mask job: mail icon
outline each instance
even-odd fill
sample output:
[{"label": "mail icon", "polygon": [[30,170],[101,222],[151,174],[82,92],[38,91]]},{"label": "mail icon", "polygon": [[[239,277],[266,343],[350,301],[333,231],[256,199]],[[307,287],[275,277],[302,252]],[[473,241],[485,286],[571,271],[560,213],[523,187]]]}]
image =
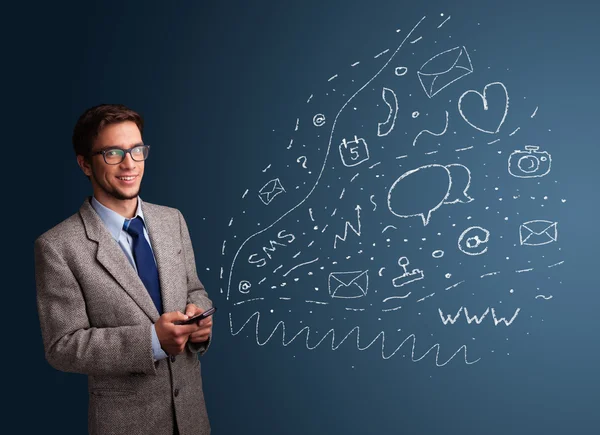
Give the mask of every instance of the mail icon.
[{"label": "mail icon", "polygon": [[267,183],[260,189],[259,194],[260,199],[265,205],[269,205],[274,198],[279,194],[285,192],[285,191],[278,177],[272,180]]},{"label": "mail icon", "polygon": [[557,241],[557,222],[555,222],[544,220],[534,220],[521,224],[519,229],[520,235],[520,245],[537,246],[548,244]]},{"label": "mail icon", "polygon": [[368,289],[368,271],[353,271],[349,272],[336,272],[330,273],[328,281],[329,293],[332,298],[357,298],[366,296]]},{"label": "mail icon", "polygon": [[418,77],[425,92],[430,99],[442,90],[463,77],[467,76],[473,72],[473,67],[469,56],[465,47],[456,47],[437,54],[424,63],[417,72]]}]

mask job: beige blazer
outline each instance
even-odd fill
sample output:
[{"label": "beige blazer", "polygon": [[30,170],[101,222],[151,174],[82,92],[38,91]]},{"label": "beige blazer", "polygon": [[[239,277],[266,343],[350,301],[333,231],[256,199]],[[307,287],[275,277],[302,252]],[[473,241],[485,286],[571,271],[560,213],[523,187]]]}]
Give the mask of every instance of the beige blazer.
[{"label": "beige blazer", "polygon": [[[88,375],[89,404],[88,411],[88,429],[90,434],[158,435],[173,434],[174,417],[181,435],[211,433],[203,395],[200,362],[197,355],[206,352],[209,343],[195,344],[188,342],[185,353],[154,362],[150,326],[159,319],[159,315],[146,289],[120,247],[108,231],[87,198],[78,212],[45,233],[35,241],[35,261],[38,310],[46,358],[53,367],[59,370]],[[158,268],[164,312],[183,311],[189,302],[205,309],[211,307],[212,303],[197,275],[193,249],[187,226],[181,213],[176,209],[142,202],[142,209]]]}]

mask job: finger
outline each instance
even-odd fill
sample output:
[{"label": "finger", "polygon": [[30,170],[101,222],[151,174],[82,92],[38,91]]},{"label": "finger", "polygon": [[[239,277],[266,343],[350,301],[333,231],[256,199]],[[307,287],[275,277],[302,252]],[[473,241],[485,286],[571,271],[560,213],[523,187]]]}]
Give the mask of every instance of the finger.
[{"label": "finger", "polygon": [[189,325],[174,325],[175,329],[177,335],[189,335],[199,330],[197,325],[195,324],[197,323],[193,323]]},{"label": "finger", "polygon": [[190,337],[190,341],[194,343],[200,343],[208,340],[210,336],[210,334],[201,334],[203,335],[192,336]]},{"label": "finger", "polygon": [[207,318],[206,318],[199,321],[198,324],[199,326],[203,327],[212,326],[212,316]]},{"label": "finger", "polygon": [[188,304],[186,307],[185,311],[187,315],[191,317],[192,316],[196,314],[199,314],[203,311],[194,304]]},{"label": "finger", "polygon": [[162,318],[163,317],[169,322],[171,322],[183,320],[187,320],[188,316],[179,311],[174,311],[176,312],[170,312],[163,314]]}]

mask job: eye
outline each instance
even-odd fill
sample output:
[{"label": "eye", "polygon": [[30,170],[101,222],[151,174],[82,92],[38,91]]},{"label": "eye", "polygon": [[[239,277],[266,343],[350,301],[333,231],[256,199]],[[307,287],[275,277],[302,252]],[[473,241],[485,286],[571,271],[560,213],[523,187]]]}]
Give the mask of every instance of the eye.
[{"label": "eye", "polygon": [[109,150],[104,154],[108,157],[115,157],[120,155],[120,154],[119,150]]}]

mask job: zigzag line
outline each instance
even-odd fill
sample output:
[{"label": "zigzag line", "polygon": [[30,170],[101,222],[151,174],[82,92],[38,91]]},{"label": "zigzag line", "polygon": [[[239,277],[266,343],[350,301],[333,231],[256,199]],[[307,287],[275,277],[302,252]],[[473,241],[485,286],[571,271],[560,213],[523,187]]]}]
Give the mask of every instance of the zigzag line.
[{"label": "zigzag line", "polygon": [[341,345],[350,335],[356,331],[356,345],[358,350],[361,351],[368,349],[381,337],[381,354],[383,359],[389,359],[400,350],[405,343],[412,339],[411,358],[413,362],[417,362],[423,359],[434,349],[436,349],[435,363],[438,368],[447,365],[461,350],[464,350],[464,358],[466,365],[476,364],[482,358],[472,361],[467,361],[467,346],[463,345],[457,349],[451,357],[444,362],[440,364],[439,360],[440,344],[437,343],[429,348],[424,354],[415,359],[416,338],[415,334],[408,335],[401,344],[394,349],[388,356],[385,352],[385,332],[381,330],[370,343],[363,347],[360,346],[360,327],[356,326],[349,331],[336,345],[335,340],[335,330],[331,329],[313,346],[309,345],[310,330],[310,326],[303,326],[299,331],[286,342],[286,329],[284,321],[279,321],[273,329],[266,340],[261,342],[259,338],[259,334],[260,312],[254,312],[237,331],[234,331],[232,319],[232,314],[230,311],[229,316],[231,334],[234,336],[239,334],[254,317],[256,317],[256,341],[259,346],[263,346],[271,340],[280,326],[282,331],[282,343],[284,347],[290,344],[304,332],[306,332],[306,348],[309,350],[314,350],[331,334],[331,350],[337,350]]},{"label": "zigzag line", "polygon": [[360,216],[358,216],[358,232],[349,221],[346,221],[344,229],[344,233],[343,237],[340,236],[336,234],[335,236],[334,243],[334,249],[337,248],[337,240],[341,240],[345,242],[348,234],[348,228],[349,228],[356,234],[360,237],[361,235],[361,231]]}]

